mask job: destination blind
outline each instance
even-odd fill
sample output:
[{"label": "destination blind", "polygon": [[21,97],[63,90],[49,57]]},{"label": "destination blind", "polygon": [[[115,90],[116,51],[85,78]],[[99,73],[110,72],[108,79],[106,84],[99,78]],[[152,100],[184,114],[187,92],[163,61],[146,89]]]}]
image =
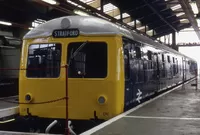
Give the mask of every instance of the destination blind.
[{"label": "destination blind", "polygon": [[63,38],[78,37],[79,35],[79,30],[77,29],[62,29],[58,30],[54,30],[52,34],[53,37],[56,38]]}]

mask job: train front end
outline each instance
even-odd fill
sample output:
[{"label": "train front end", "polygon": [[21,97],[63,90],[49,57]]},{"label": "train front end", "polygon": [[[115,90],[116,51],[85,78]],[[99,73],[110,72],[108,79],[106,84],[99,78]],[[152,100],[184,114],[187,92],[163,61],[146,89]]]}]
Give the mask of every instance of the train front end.
[{"label": "train front end", "polygon": [[[52,35],[45,37],[24,38],[21,60],[21,69],[26,69],[20,71],[19,92],[20,102],[26,104],[20,104],[20,115],[23,116],[36,117],[41,119],[56,120],[64,120],[66,117],[66,102],[65,98],[66,92],[66,79],[68,76],[68,109],[69,119],[77,121],[99,120],[107,120],[123,112],[124,104],[124,82],[123,78],[124,74],[122,64],[123,60],[121,46],[121,40],[120,36],[114,35],[111,36],[99,35],[92,36],[82,35],[78,28],[76,29],[61,29],[52,31]],[[68,75],[66,72],[65,65],[68,65]],[[45,27],[45,23],[43,27]]]}]

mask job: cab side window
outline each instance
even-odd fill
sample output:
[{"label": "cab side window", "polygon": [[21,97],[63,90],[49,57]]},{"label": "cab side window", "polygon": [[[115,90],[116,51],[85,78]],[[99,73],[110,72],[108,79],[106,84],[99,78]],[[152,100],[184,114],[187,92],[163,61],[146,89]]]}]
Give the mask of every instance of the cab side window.
[{"label": "cab side window", "polygon": [[125,72],[125,79],[129,79],[130,77],[130,63],[129,54],[129,50],[128,49],[124,49],[124,60],[125,70],[124,68]]}]

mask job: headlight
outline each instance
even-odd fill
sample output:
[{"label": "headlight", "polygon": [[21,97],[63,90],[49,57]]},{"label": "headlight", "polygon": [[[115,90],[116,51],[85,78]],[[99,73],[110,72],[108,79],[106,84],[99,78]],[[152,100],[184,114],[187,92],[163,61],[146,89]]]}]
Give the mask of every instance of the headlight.
[{"label": "headlight", "polygon": [[105,104],[106,102],[106,98],[103,96],[99,96],[98,101],[99,104]]},{"label": "headlight", "polygon": [[25,97],[25,101],[29,102],[32,101],[32,97],[31,94],[26,94]]}]

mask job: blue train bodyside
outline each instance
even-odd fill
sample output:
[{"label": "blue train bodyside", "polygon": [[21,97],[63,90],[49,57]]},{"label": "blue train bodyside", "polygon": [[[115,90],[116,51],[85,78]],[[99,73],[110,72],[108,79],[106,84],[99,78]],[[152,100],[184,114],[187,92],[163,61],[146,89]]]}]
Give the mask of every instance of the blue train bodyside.
[{"label": "blue train bodyside", "polygon": [[125,111],[140,103],[144,99],[169,88],[177,85],[194,77],[195,77],[195,72],[197,69],[197,65],[195,61],[191,59],[180,54],[175,53],[165,49],[161,47],[155,47],[152,45],[147,44],[136,41],[130,40],[123,38],[124,54],[125,78]]}]

